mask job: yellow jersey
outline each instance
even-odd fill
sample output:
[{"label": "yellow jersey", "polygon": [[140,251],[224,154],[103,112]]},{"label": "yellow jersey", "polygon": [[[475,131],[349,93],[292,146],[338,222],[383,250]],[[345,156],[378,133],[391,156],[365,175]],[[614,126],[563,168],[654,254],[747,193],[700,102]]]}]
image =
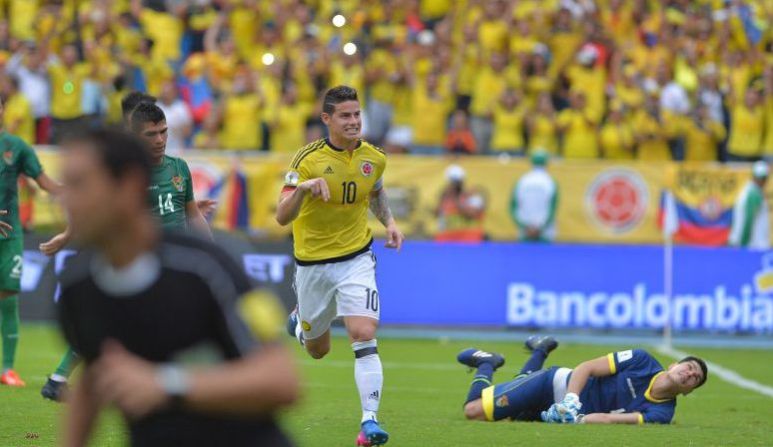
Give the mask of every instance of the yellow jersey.
[{"label": "yellow jersey", "polygon": [[763,145],[763,151],[765,155],[773,155],[773,97],[768,97],[765,102],[765,126],[766,130]]},{"label": "yellow jersey", "polygon": [[335,262],[349,259],[367,250],[372,242],[372,234],[367,222],[370,200],[370,193],[382,187],[382,178],[386,165],[386,156],[382,150],[362,139],[352,152],[334,147],[327,139],[320,139],[301,148],[295,155],[285,178],[285,189],[290,189],[305,181],[316,178],[325,178],[330,191],[330,199],[326,202],[317,197],[306,196],[297,217],[293,222],[294,252],[296,260],[300,265],[309,264]]},{"label": "yellow jersey", "polygon": [[35,122],[31,106],[28,100],[21,93],[15,93],[12,97],[8,98],[5,104],[5,111],[3,117],[3,124],[6,130],[16,135],[29,145],[35,144]]},{"label": "yellow jersey", "polygon": [[493,120],[493,133],[491,143],[491,147],[492,151],[521,151],[524,147],[523,129],[524,119],[527,112],[525,105],[517,106],[510,109],[505,108],[500,104],[494,105]]},{"label": "yellow jersey", "polygon": [[262,119],[262,105],[260,97],[256,94],[231,95],[225,98],[223,109],[223,125],[220,136],[221,142],[224,149],[237,150],[253,150],[260,149],[263,140],[261,123]]},{"label": "yellow jersey", "polygon": [[557,119],[557,123],[558,127],[563,128],[565,132],[563,142],[562,155],[566,158],[598,158],[597,126],[595,121],[586,108],[585,110],[581,111],[573,109],[565,109],[558,114]]},{"label": "yellow jersey", "polygon": [[557,133],[555,119],[549,116],[541,114],[536,114],[531,119],[531,124],[529,128],[529,152],[531,153],[537,150],[543,150],[554,156],[558,151]]},{"label": "yellow jersey", "polygon": [[294,104],[281,104],[277,107],[271,129],[270,140],[271,151],[281,153],[289,153],[301,146],[306,142],[306,124],[308,119],[311,115],[313,109],[313,105],[307,103],[297,102]]},{"label": "yellow jersey", "polygon": [[607,159],[634,159],[635,140],[633,130],[629,124],[625,122],[617,124],[612,122],[608,122],[601,127],[599,134],[599,143],[603,157]]},{"label": "yellow jersey", "polygon": [[685,137],[685,161],[716,161],[718,153],[718,145],[726,137],[726,128],[719,122],[711,120],[705,123],[703,127],[699,127],[694,121],[691,120],[685,123],[684,135]]},{"label": "yellow jersey", "polygon": [[81,87],[90,70],[89,64],[81,63],[75,65],[69,69],[62,64],[54,64],[48,67],[51,86],[51,116],[56,119],[73,119],[82,116],[81,99]]},{"label": "yellow jersey", "polygon": [[764,132],[764,112],[763,107],[757,106],[752,109],[747,108],[744,104],[738,104],[731,109],[731,123],[728,144],[728,152],[734,155],[748,157],[755,157],[762,155],[762,147]]}]

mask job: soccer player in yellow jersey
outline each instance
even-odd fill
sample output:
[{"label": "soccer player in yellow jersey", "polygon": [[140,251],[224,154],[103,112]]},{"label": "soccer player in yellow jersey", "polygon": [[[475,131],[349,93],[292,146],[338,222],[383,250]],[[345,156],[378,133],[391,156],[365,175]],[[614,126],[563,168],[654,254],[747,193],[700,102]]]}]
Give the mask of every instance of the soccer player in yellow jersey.
[{"label": "soccer player in yellow jersey", "polygon": [[404,237],[395,223],[388,205],[382,179],[386,164],[385,153],[360,138],[362,125],[360,105],[356,89],[346,86],[339,86],[328,90],[324,97],[321,117],[329,132],[329,138],[316,141],[300,149],[292,160],[277,207],[276,219],[282,226],[293,222],[294,252],[296,263],[295,288],[299,304],[288,320],[288,331],[298,339],[315,360],[324,357],[330,350],[330,323],[337,317],[343,317],[355,357],[355,380],[360,396],[363,416],[357,446],[384,445],[389,435],[378,426],[377,413],[382,393],[383,375],[376,339],[380,305],[375,276],[375,258],[370,249],[372,237],[367,221],[368,208],[387,229],[387,248],[400,249]]}]

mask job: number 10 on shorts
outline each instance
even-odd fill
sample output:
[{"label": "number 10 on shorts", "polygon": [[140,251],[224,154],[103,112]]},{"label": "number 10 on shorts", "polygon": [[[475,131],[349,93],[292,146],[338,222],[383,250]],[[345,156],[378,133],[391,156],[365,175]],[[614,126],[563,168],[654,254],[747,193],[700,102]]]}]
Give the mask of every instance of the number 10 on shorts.
[{"label": "number 10 on shorts", "polygon": [[379,302],[378,291],[366,287],[366,310],[370,310],[377,313],[379,306]]}]

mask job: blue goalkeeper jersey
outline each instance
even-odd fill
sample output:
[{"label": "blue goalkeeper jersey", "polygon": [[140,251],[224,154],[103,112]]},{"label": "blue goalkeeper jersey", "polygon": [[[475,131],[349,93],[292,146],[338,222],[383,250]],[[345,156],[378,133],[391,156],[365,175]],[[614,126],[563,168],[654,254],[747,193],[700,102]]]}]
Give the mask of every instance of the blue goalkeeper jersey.
[{"label": "blue goalkeeper jersey", "polygon": [[612,375],[605,377],[597,378],[591,377],[579,396],[583,405],[582,413],[586,414],[597,413],[626,413],[637,412],[641,413],[639,423],[670,423],[674,415],[676,403],[676,399],[664,400],[654,399],[651,395],[652,386],[656,377],[664,372],[664,367],[646,351],[639,349],[634,349],[607,354]]}]

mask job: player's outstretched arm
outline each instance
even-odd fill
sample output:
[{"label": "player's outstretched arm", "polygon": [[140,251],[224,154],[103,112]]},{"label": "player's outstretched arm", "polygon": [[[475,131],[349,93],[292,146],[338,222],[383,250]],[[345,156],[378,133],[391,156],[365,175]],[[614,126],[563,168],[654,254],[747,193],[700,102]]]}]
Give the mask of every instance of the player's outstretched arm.
[{"label": "player's outstretched arm", "polygon": [[387,239],[386,248],[395,248],[399,251],[405,238],[401,231],[398,229],[388,204],[388,199],[384,187],[376,189],[370,193],[370,210],[379,221],[385,226],[387,233]]},{"label": "player's outstretched arm", "polygon": [[88,440],[92,430],[93,424],[96,419],[101,408],[101,404],[94,394],[92,386],[93,382],[93,374],[88,366],[84,371],[80,380],[74,388],[68,399],[68,410],[66,414],[64,440],[63,446],[68,447],[77,447],[88,445]]},{"label": "player's outstretched arm", "polygon": [[191,200],[186,205],[186,213],[188,221],[195,233],[205,237],[210,240],[213,240],[213,236],[210,227],[200,209],[198,204],[195,200]]},{"label": "player's outstretched arm", "polygon": [[631,413],[594,413],[586,415],[582,418],[581,422],[587,424],[640,424],[642,420],[642,415],[638,412]]},{"label": "player's outstretched arm", "polygon": [[587,383],[589,377],[603,377],[612,375],[612,372],[610,368],[608,356],[603,356],[592,360],[586,361],[578,365],[572,372],[571,378],[567,386],[567,393],[572,393],[579,395]]},{"label": "player's outstretched arm", "polygon": [[65,231],[56,235],[49,240],[40,244],[39,247],[40,251],[47,256],[53,256],[63,248],[65,247],[70,240],[71,236],[69,225],[65,230]]},{"label": "player's outstretched arm", "polygon": [[327,202],[330,198],[330,192],[326,181],[322,178],[315,178],[303,182],[294,187],[286,186],[281,193],[275,217],[278,223],[283,226],[288,224],[294,220],[299,214],[303,201],[307,194],[311,194],[312,197],[318,197]]}]

